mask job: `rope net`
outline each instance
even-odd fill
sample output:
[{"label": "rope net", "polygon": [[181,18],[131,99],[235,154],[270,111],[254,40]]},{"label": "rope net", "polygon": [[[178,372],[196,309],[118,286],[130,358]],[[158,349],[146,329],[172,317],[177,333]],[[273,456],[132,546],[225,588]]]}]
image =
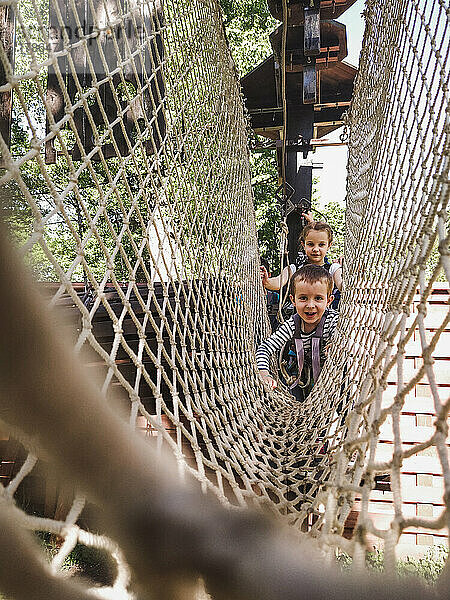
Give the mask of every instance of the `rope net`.
[{"label": "rope net", "polygon": [[[86,408],[77,393],[68,410],[55,410],[55,422],[45,424],[52,394],[38,378],[50,369],[41,350],[46,333],[33,337],[36,381],[18,364],[24,346],[18,349],[16,386],[33,381],[34,426],[11,384],[2,385],[2,426],[32,451],[2,492],[3,509],[22,528],[49,532],[62,539],[51,566],[55,574],[77,543],[108,550],[119,564],[113,587],[96,590],[105,597],[132,597],[129,568],[115,541],[124,539],[114,530],[93,534],[84,499],[118,503],[111,490],[133,502],[132,473],[164,469],[164,446],[175,458],[179,478],[196,479],[203,493],[230,508],[252,507],[268,511],[318,539],[324,553],[339,549],[352,554],[354,568],[362,568],[369,535],[378,539],[385,551],[385,569],[394,570],[398,539],[409,526],[448,532],[450,481],[448,442],[449,388],[436,384],[434,351],[450,325],[448,309],[431,330],[426,328],[427,306],[435,281],[450,281],[448,222],[448,25],[449,5],[443,0],[366,2],[366,30],[354,98],[348,120],[349,152],[345,274],[337,335],[320,378],[309,398],[300,406],[282,388],[272,393],[263,388],[254,361],[255,346],[269,333],[260,274],[247,145],[247,123],[236,74],[224,34],[220,9],[215,1],[15,0],[0,3],[2,44],[0,48],[2,192],[5,219],[14,240],[60,326],[49,340],[68,335],[84,367],[77,384],[83,389],[84,379],[95,378],[105,405],[93,420],[81,417]],[[433,452],[443,481],[443,506],[429,518],[405,516],[402,495],[404,460]],[[66,507],[49,515],[19,503],[18,494],[41,465],[56,463],[59,480],[77,484],[81,491],[69,492]],[[418,381],[428,384],[436,418],[426,441],[405,444],[401,436],[402,408]],[[118,406],[137,433],[134,441],[156,452],[152,465],[137,466],[131,454],[118,456],[119,441],[106,435],[109,405]],[[378,475],[389,475],[394,513],[387,528],[376,527],[369,513],[370,496]],[[12,308],[19,312],[14,323],[20,340],[32,323],[19,309],[31,291],[24,278],[9,274],[5,265],[3,289],[24,286]],[[88,481],[111,469],[121,462],[121,481],[106,492],[91,493]],[[361,504],[356,533],[350,541],[341,534],[356,497]],[[394,440],[389,454],[377,452],[380,428],[390,423]],[[412,339],[418,340],[422,358],[411,366],[405,348]],[[85,472],[104,448],[107,463],[86,474],[78,463],[86,452]],[[79,435],[84,444],[68,460],[65,448]],[[2,334],[5,358],[16,358],[8,338]],[[63,381],[71,377],[55,364],[50,370]],[[93,433],[90,437],[73,428],[74,422]],[[185,540],[184,553],[197,552]],[[131,538],[138,526],[129,522]]]}]

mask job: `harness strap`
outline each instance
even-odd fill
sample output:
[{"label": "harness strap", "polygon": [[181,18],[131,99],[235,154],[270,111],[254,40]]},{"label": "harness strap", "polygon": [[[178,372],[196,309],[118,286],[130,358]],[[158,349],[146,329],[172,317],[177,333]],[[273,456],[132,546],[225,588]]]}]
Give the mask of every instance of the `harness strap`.
[{"label": "harness strap", "polygon": [[303,342],[301,338],[297,338],[293,341],[295,341],[297,360],[298,368],[298,376],[294,383],[290,387],[290,390],[297,386],[300,380],[301,374],[303,369],[304,361],[304,349]]},{"label": "harness strap", "polygon": [[316,382],[319,376],[321,368],[320,361],[320,339],[322,338],[325,319],[325,313],[324,313],[316,330],[316,335],[311,339],[312,347],[312,357],[313,379],[314,383]]},{"label": "harness strap", "polygon": [[[313,382],[315,383],[319,376],[321,370],[320,359],[320,339],[322,338],[326,314],[325,312],[321,319],[314,335],[311,340],[312,363],[313,377]],[[296,329],[294,334],[294,338],[296,350],[298,369],[298,377],[290,387],[291,390],[298,385],[300,380],[304,364],[304,346],[301,337],[301,322],[300,318],[297,314],[293,316],[296,324]]]}]

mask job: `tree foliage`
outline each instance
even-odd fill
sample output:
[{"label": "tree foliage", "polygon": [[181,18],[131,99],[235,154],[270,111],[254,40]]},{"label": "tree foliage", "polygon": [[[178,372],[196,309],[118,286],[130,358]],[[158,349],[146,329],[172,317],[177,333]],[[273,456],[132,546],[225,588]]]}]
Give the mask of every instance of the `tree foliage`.
[{"label": "tree foliage", "polygon": [[277,270],[279,266],[280,253],[279,246],[281,215],[279,203],[277,199],[278,177],[275,152],[266,152],[264,153],[255,153],[251,156],[252,182],[254,197],[259,246],[261,255],[267,260],[271,266],[272,270]]},{"label": "tree foliage", "polygon": [[[139,195],[145,168],[143,155],[136,151],[133,164],[129,161],[124,167],[117,158],[108,159],[106,167],[102,162],[93,160],[90,165],[78,173],[75,185],[71,185],[73,176],[59,139],[55,139],[55,148],[59,151],[57,163],[45,166],[46,177],[39,162],[43,160],[43,155],[21,162],[20,173],[24,186],[29,192],[32,201],[15,180],[10,180],[2,189],[2,210],[13,240],[23,246],[32,235],[35,243],[28,244],[25,258],[38,280],[58,280],[58,275],[49,257],[51,254],[62,269],[70,274],[72,281],[80,281],[86,276],[82,263],[74,264],[81,254],[94,277],[101,279],[106,271],[105,247],[112,258],[117,279],[127,280],[129,269],[125,268],[124,257],[129,255],[131,263],[151,209],[151,193]],[[46,113],[42,97],[47,87],[47,70],[42,68],[36,78],[22,78],[18,84],[19,93],[15,93],[13,103],[10,152],[14,159],[20,159],[41,142],[45,134]],[[16,27],[15,75],[19,76],[31,71],[31,48],[39,64],[47,59],[46,34],[36,21],[35,10],[39,10],[44,26],[48,23],[49,5],[47,0],[39,0],[34,4],[24,0],[20,7],[20,13],[30,41],[25,38],[22,28]],[[67,125],[57,133],[68,149],[76,142],[74,133]],[[139,211],[130,212],[131,199],[138,197]],[[37,227],[41,232],[40,236],[36,234],[36,225],[40,219],[45,220],[45,227]],[[116,239],[120,235],[123,253],[117,251]],[[126,234],[121,234],[124,221],[128,221]],[[78,169],[80,163],[73,161],[72,171]],[[139,270],[136,274],[137,281],[143,275]],[[95,219],[95,236],[91,223]]]},{"label": "tree foliage", "polygon": [[279,23],[268,12],[267,0],[219,0],[224,14],[224,21],[231,50],[239,72],[241,76],[249,72],[272,53],[268,35]]},{"label": "tree foliage", "polygon": [[[255,68],[272,53],[268,35],[281,24],[273,18],[268,11],[267,0],[220,0],[224,15],[224,20],[231,51],[241,76]],[[279,270],[281,209],[277,198],[278,178],[275,151],[260,153],[254,153],[251,158],[252,179],[259,243],[261,256],[268,260],[274,273]],[[339,204],[332,202],[320,211],[335,232],[333,246],[329,254],[332,259],[343,254],[345,212]],[[318,207],[317,189],[313,188],[313,207]],[[316,218],[321,218],[321,214],[315,213]]]},{"label": "tree foliage", "polygon": [[[38,211],[47,220],[41,243],[30,245],[27,259],[37,278],[47,280],[59,278],[46,255],[46,247],[66,272],[82,252],[94,277],[101,277],[105,270],[104,252],[96,236],[88,235],[88,241],[82,242],[89,230],[88,214],[93,219],[103,202],[102,217],[96,220],[96,227],[103,244],[110,252],[114,252],[115,242],[129,208],[131,195],[137,196],[141,177],[133,171],[134,165],[127,166],[124,176],[118,177],[119,162],[115,159],[107,160],[107,168],[100,162],[92,162],[92,173],[87,168],[80,172],[76,187],[69,193],[70,173],[66,158],[60,153],[56,165],[46,165],[54,189],[50,189],[35,159],[24,161],[21,168],[21,174],[25,185],[31,192]],[[254,68],[271,53],[269,34],[279,24],[269,13],[266,0],[220,0],[230,47],[241,76]],[[251,158],[252,177],[258,233],[261,255],[268,259],[275,272],[279,266],[279,249],[281,214],[277,197],[278,179],[275,151],[254,154]],[[20,82],[20,91],[27,108],[28,118],[16,97],[13,107],[11,152],[14,158],[22,157],[31,149],[33,143],[29,119],[33,122],[38,137],[44,136],[45,112],[38,91],[46,89],[46,73],[43,69],[38,80],[25,79]],[[13,236],[19,244],[25,243],[33,231],[36,215],[16,182],[12,180],[3,189],[3,207]],[[133,213],[129,221],[128,232],[120,239],[126,254],[133,258],[135,245],[142,234],[142,225],[152,208],[150,199],[140,205],[141,220]],[[25,0],[20,11],[31,34],[37,61],[46,60],[45,40],[34,19],[34,7]],[[22,74],[30,70],[28,46],[19,31],[17,36],[16,73]],[[342,225],[338,209],[331,206],[329,211],[330,223],[337,233],[334,249],[336,254],[342,253],[340,239]],[[121,254],[114,254],[114,269],[119,278],[125,277],[127,272]],[[107,202],[99,197],[98,181],[102,190],[108,190],[113,178],[117,183],[117,194],[109,196]],[[69,148],[72,144],[71,130],[65,129],[59,132]],[[72,279],[79,280],[84,276],[83,266],[79,264],[71,274]],[[43,0],[37,0],[44,20],[48,19],[48,4]],[[60,193],[64,195],[65,221],[61,216],[57,205]],[[137,158],[143,173],[146,166]],[[199,204],[191,209],[205,211]],[[67,221],[72,222],[72,231],[67,225]]]},{"label": "tree foliage", "polygon": [[319,206],[317,194],[313,194],[313,199],[312,203],[313,211],[313,216],[318,220],[323,220],[328,223],[333,231],[333,242],[327,256],[332,260],[336,259],[343,255],[344,251],[345,229],[345,208],[337,202],[332,201],[327,203],[325,206]]},{"label": "tree foliage", "polygon": [[[220,0],[224,15],[224,21],[230,48],[240,76],[245,75],[256,67],[272,53],[268,34],[279,24],[269,13],[266,0]],[[262,153],[254,153],[251,157],[252,183],[254,195],[257,229],[261,255],[268,260],[273,270],[279,268],[279,235],[281,216],[276,194],[278,186],[278,177],[275,153],[269,151]]]}]

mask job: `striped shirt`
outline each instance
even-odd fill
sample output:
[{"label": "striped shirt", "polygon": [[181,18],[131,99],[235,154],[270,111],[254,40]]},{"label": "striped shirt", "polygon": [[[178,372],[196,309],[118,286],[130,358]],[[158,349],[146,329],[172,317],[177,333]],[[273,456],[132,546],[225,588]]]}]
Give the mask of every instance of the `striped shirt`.
[{"label": "striped shirt", "polygon": [[[295,322],[292,316],[288,320],[281,324],[275,332],[271,336],[261,343],[256,352],[256,361],[259,370],[265,370],[269,371],[270,356],[281,350],[289,340],[293,338],[295,331]],[[329,342],[336,328],[339,313],[332,309],[325,310],[325,319],[322,338],[324,347]],[[316,328],[308,334],[301,331],[301,337],[306,355],[311,352],[311,340],[316,330]]]}]

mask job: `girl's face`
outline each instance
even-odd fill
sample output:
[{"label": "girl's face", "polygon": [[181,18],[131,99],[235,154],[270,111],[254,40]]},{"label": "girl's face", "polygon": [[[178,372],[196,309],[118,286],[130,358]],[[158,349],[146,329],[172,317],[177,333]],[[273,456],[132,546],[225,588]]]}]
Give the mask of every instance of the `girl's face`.
[{"label": "girl's face", "polygon": [[318,265],[323,265],[325,256],[330,246],[327,231],[318,231],[312,230],[309,231],[305,240],[301,242],[303,248],[310,263]]}]

